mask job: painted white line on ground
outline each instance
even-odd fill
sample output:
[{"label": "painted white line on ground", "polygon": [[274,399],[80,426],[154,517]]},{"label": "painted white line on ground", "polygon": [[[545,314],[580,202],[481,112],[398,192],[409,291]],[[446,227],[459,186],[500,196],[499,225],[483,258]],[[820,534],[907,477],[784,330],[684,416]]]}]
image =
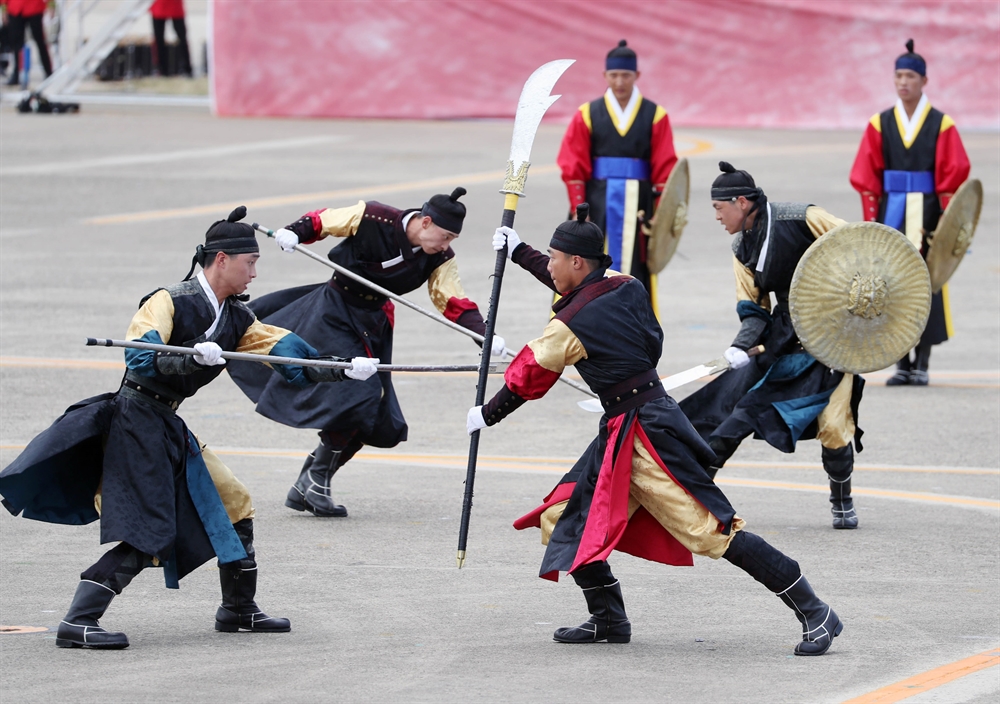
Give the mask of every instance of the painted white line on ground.
[{"label": "painted white line on ground", "polygon": [[323,135],[317,136],[238,144],[209,148],[187,149],[159,153],[126,155],[73,161],[56,162],[10,167],[0,167],[0,176],[56,174],[67,172],[97,168],[139,165],[196,159],[203,159],[269,150],[288,149],[345,141],[348,137],[341,135]]}]

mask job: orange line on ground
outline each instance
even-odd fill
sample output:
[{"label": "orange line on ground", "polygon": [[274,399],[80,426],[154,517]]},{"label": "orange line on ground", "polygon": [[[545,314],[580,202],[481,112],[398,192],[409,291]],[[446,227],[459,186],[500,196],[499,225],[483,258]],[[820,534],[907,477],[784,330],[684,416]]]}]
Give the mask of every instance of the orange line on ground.
[{"label": "orange line on ground", "polygon": [[936,668],[847,701],[842,704],[892,704],[938,687],[954,680],[984,669],[1000,664],[1000,649],[994,649]]}]

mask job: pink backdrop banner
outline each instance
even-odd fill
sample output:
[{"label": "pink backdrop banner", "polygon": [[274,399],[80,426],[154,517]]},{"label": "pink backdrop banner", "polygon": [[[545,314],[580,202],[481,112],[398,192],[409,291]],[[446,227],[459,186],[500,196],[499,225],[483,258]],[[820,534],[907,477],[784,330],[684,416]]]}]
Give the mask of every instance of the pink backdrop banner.
[{"label": "pink backdrop banner", "polygon": [[874,2],[799,0],[660,0],[653,2],[616,2],[612,0],[215,0],[211,3],[214,105],[219,115],[420,119],[512,117],[523,82],[537,66],[554,59],[577,59],[554,89],[565,97],[550,108],[549,119],[566,120],[579,105],[604,93],[604,56],[623,37],[638,52],[641,92],[666,108],[675,126],[857,128],[896,100],[892,80],[894,62],[911,36],[928,64],[927,94],[933,105],[953,116],[960,128],[1000,129],[1000,4],[993,2]]}]

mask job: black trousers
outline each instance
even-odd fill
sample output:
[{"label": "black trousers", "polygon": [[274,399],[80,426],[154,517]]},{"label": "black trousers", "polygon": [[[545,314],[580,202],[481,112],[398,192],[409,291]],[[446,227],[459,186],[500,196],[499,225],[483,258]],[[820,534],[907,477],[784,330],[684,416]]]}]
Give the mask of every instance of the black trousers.
[{"label": "black trousers", "polygon": [[46,76],[50,76],[52,72],[52,66],[43,27],[43,14],[32,15],[20,17],[11,15],[8,16],[9,33],[9,41],[15,53],[15,77],[20,71],[20,50],[24,46],[26,38],[26,27],[30,28],[32,36],[37,47],[40,61]]},{"label": "black trousers", "polygon": [[[178,40],[177,72],[188,76],[192,76],[192,70],[186,32],[185,17],[171,18],[171,21]],[[153,26],[156,49],[157,66],[161,75],[168,75],[167,64],[167,56],[165,36],[166,19],[153,18]]]}]

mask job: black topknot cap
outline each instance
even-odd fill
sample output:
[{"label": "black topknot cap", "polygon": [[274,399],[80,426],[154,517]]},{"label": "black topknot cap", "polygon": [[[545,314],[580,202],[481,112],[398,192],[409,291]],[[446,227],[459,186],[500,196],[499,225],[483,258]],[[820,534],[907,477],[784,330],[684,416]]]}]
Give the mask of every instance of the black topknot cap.
[{"label": "black topknot cap", "polygon": [[229,215],[226,222],[233,223],[238,222],[244,218],[247,214],[247,210],[245,206],[241,205],[234,209]]},{"label": "black topknot cap", "polygon": [[719,161],[719,167],[720,171],[724,173],[735,173],[737,170],[730,163],[723,161]]},{"label": "black topknot cap", "polygon": [[452,201],[457,201],[460,197],[465,195],[468,191],[462,187],[456,187],[448,198]]},{"label": "black topknot cap", "polygon": [[908,52],[909,53],[914,53],[914,41],[912,38],[907,41],[905,45]]},{"label": "black topknot cap", "polygon": [[627,46],[627,42],[625,39],[621,39],[618,44],[619,47],[623,47]]},{"label": "black topknot cap", "polygon": [[576,220],[581,223],[586,222],[589,215],[589,204],[585,202],[580,204],[576,208]]}]

